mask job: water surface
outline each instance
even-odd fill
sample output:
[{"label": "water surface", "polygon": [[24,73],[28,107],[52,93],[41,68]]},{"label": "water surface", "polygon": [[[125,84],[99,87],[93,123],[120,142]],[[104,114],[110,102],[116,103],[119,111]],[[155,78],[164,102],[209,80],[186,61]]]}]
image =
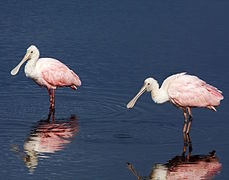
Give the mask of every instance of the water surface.
[{"label": "water surface", "polygon": [[[155,164],[167,164],[169,160],[182,155],[184,144],[183,136],[181,132],[183,125],[183,112],[169,104],[157,105],[152,102],[149,94],[144,94],[132,110],[126,110],[126,104],[138,91],[146,77],[153,76],[160,84],[169,75],[179,72],[186,72],[196,75],[222,90],[225,98],[216,113],[206,109],[196,109],[192,111],[194,117],[191,129],[192,152],[190,156],[201,155],[205,157],[215,150],[221,168],[215,174],[215,179],[226,179],[229,175],[228,111],[229,103],[227,98],[229,90],[228,52],[229,38],[228,11],[229,5],[228,1],[197,1],[187,2],[137,1],[133,0],[115,1],[72,1],[60,2],[31,0],[33,1],[0,1],[0,59],[1,63],[0,80],[0,128],[1,160],[0,167],[1,177],[29,179],[137,179],[128,168],[127,162],[131,163],[140,176],[148,176]],[[30,80],[26,78],[22,69],[16,77],[10,76],[10,70],[20,61],[29,45],[37,44],[42,57],[54,57],[61,60],[78,74],[82,81],[82,86],[76,92],[66,88],[56,90],[56,106],[54,122],[48,121],[49,109],[49,98],[47,90],[39,87]],[[56,139],[54,144],[52,138]]]}]

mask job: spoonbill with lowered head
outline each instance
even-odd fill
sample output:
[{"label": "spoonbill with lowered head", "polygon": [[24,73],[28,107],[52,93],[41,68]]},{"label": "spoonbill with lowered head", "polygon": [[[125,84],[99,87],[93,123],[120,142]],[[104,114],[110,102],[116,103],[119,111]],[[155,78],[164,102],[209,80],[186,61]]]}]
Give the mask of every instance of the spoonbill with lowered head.
[{"label": "spoonbill with lowered head", "polygon": [[[135,97],[127,104],[127,108],[132,108],[135,104],[138,98],[146,91],[151,93],[152,98],[155,103],[160,104],[169,101],[173,104],[183,109],[184,113],[185,123],[184,122],[183,132],[189,133],[192,120],[191,107],[202,107],[210,109],[216,111],[215,107],[220,105],[220,101],[223,99],[222,92],[215,87],[208,84],[204,81],[198,78],[197,76],[189,75],[185,73],[180,73],[178,74],[172,75],[165,79],[160,88],[158,82],[153,78],[147,78],[144,82],[143,86]],[[190,117],[187,129],[186,128],[188,120],[186,109],[187,109]]]},{"label": "spoonbill with lowered head", "polygon": [[[24,57],[18,65],[11,71],[11,75],[16,75],[18,72],[23,63],[27,61],[24,71],[25,71],[26,76],[34,80],[38,85],[46,87],[48,91],[50,98],[50,108],[54,110],[55,102],[55,89],[58,87],[70,87],[74,90],[76,90],[79,85],[80,87],[81,83],[80,78],[71,70],[64,64],[61,62],[55,59],[51,58],[41,58],[39,59],[40,54],[38,49],[36,46],[32,45],[27,49],[27,51]],[[51,90],[53,90],[53,93],[51,93]]]}]

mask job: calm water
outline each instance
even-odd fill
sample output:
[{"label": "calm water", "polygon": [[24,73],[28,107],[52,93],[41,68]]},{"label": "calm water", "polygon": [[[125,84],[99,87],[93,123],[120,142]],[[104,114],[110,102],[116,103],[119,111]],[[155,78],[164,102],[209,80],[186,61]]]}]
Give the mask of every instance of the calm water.
[{"label": "calm water", "polygon": [[[0,142],[1,146],[0,161],[0,179],[51,179],[136,179],[135,175],[145,177],[158,170],[169,172],[175,176],[182,175],[181,171],[190,172],[189,177],[203,167],[207,167],[199,172],[209,176],[215,175],[215,179],[228,179],[229,175],[228,109],[229,75],[229,38],[228,34],[229,2],[224,0],[216,1],[210,0],[186,2],[178,1],[137,1],[133,0],[115,1],[76,1],[72,0],[59,2],[49,0],[45,1],[8,1],[2,0],[0,4],[0,59],[1,63],[0,80]],[[190,141],[186,141],[187,149],[186,155],[192,160],[192,164],[185,164],[182,154],[184,146],[184,141],[182,133],[183,121],[183,113],[169,104],[157,105],[152,102],[149,94],[144,94],[137,103],[134,109],[126,110],[126,104],[138,91],[146,77],[152,76],[161,83],[168,75],[185,71],[196,75],[222,90],[225,98],[218,109],[217,113],[204,109],[193,109],[194,117],[190,137]],[[49,97],[47,91],[26,78],[22,69],[17,77],[12,77],[9,72],[22,58],[27,48],[32,44],[37,45],[41,53],[41,57],[55,57],[65,63],[79,75],[82,81],[82,86],[76,91],[66,88],[56,90],[56,107],[55,116],[48,118],[49,112]]]}]

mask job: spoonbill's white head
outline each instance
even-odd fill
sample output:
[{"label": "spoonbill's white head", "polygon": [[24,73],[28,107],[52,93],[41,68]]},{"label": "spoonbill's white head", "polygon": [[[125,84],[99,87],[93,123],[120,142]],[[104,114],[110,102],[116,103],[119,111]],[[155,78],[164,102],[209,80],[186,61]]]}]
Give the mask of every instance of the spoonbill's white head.
[{"label": "spoonbill's white head", "polygon": [[145,91],[153,93],[152,94],[153,97],[154,88],[155,90],[158,89],[159,89],[159,85],[157,81],[153,78],[150,77],[150,78],[145,79],[144,84],[140,90],[134,98],[127,104],[127,108],[133,108],[133,107],[135,104],[137,100]]},{"label": "spoonbill's white head", "polygon": [[18,72],[20,68],[24,63],[25,62],[28,60],[28,61],[32,59],[36,59],[36,60],[38,59],[40,54],[38,49],[35,45],[31,45],[27,50],[25,55],[24,57],[18,65],[11,71],[11,75],[16,75]]},{"label": "spoonbill's white head", "polygon": [[147,86],[145,87],[147,92],[150,92],[154,90],[152,89],[156,89],[159,88],[158,82],[153,78],[150,77],[150,78],[145,79],[144,84],[144,86]]}]

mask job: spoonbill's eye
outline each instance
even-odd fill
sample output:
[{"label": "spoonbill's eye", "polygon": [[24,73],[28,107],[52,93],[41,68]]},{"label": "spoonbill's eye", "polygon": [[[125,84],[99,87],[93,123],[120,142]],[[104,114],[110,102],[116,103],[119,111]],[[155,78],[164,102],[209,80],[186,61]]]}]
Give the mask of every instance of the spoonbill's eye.
[{"label": "spoonbill's eye", "polygon": [[147,84],[150,85],[150,83]]},{"label": "spoonbill's eye", "polygon": [[33,53],[33,51],[30,52]]}]

